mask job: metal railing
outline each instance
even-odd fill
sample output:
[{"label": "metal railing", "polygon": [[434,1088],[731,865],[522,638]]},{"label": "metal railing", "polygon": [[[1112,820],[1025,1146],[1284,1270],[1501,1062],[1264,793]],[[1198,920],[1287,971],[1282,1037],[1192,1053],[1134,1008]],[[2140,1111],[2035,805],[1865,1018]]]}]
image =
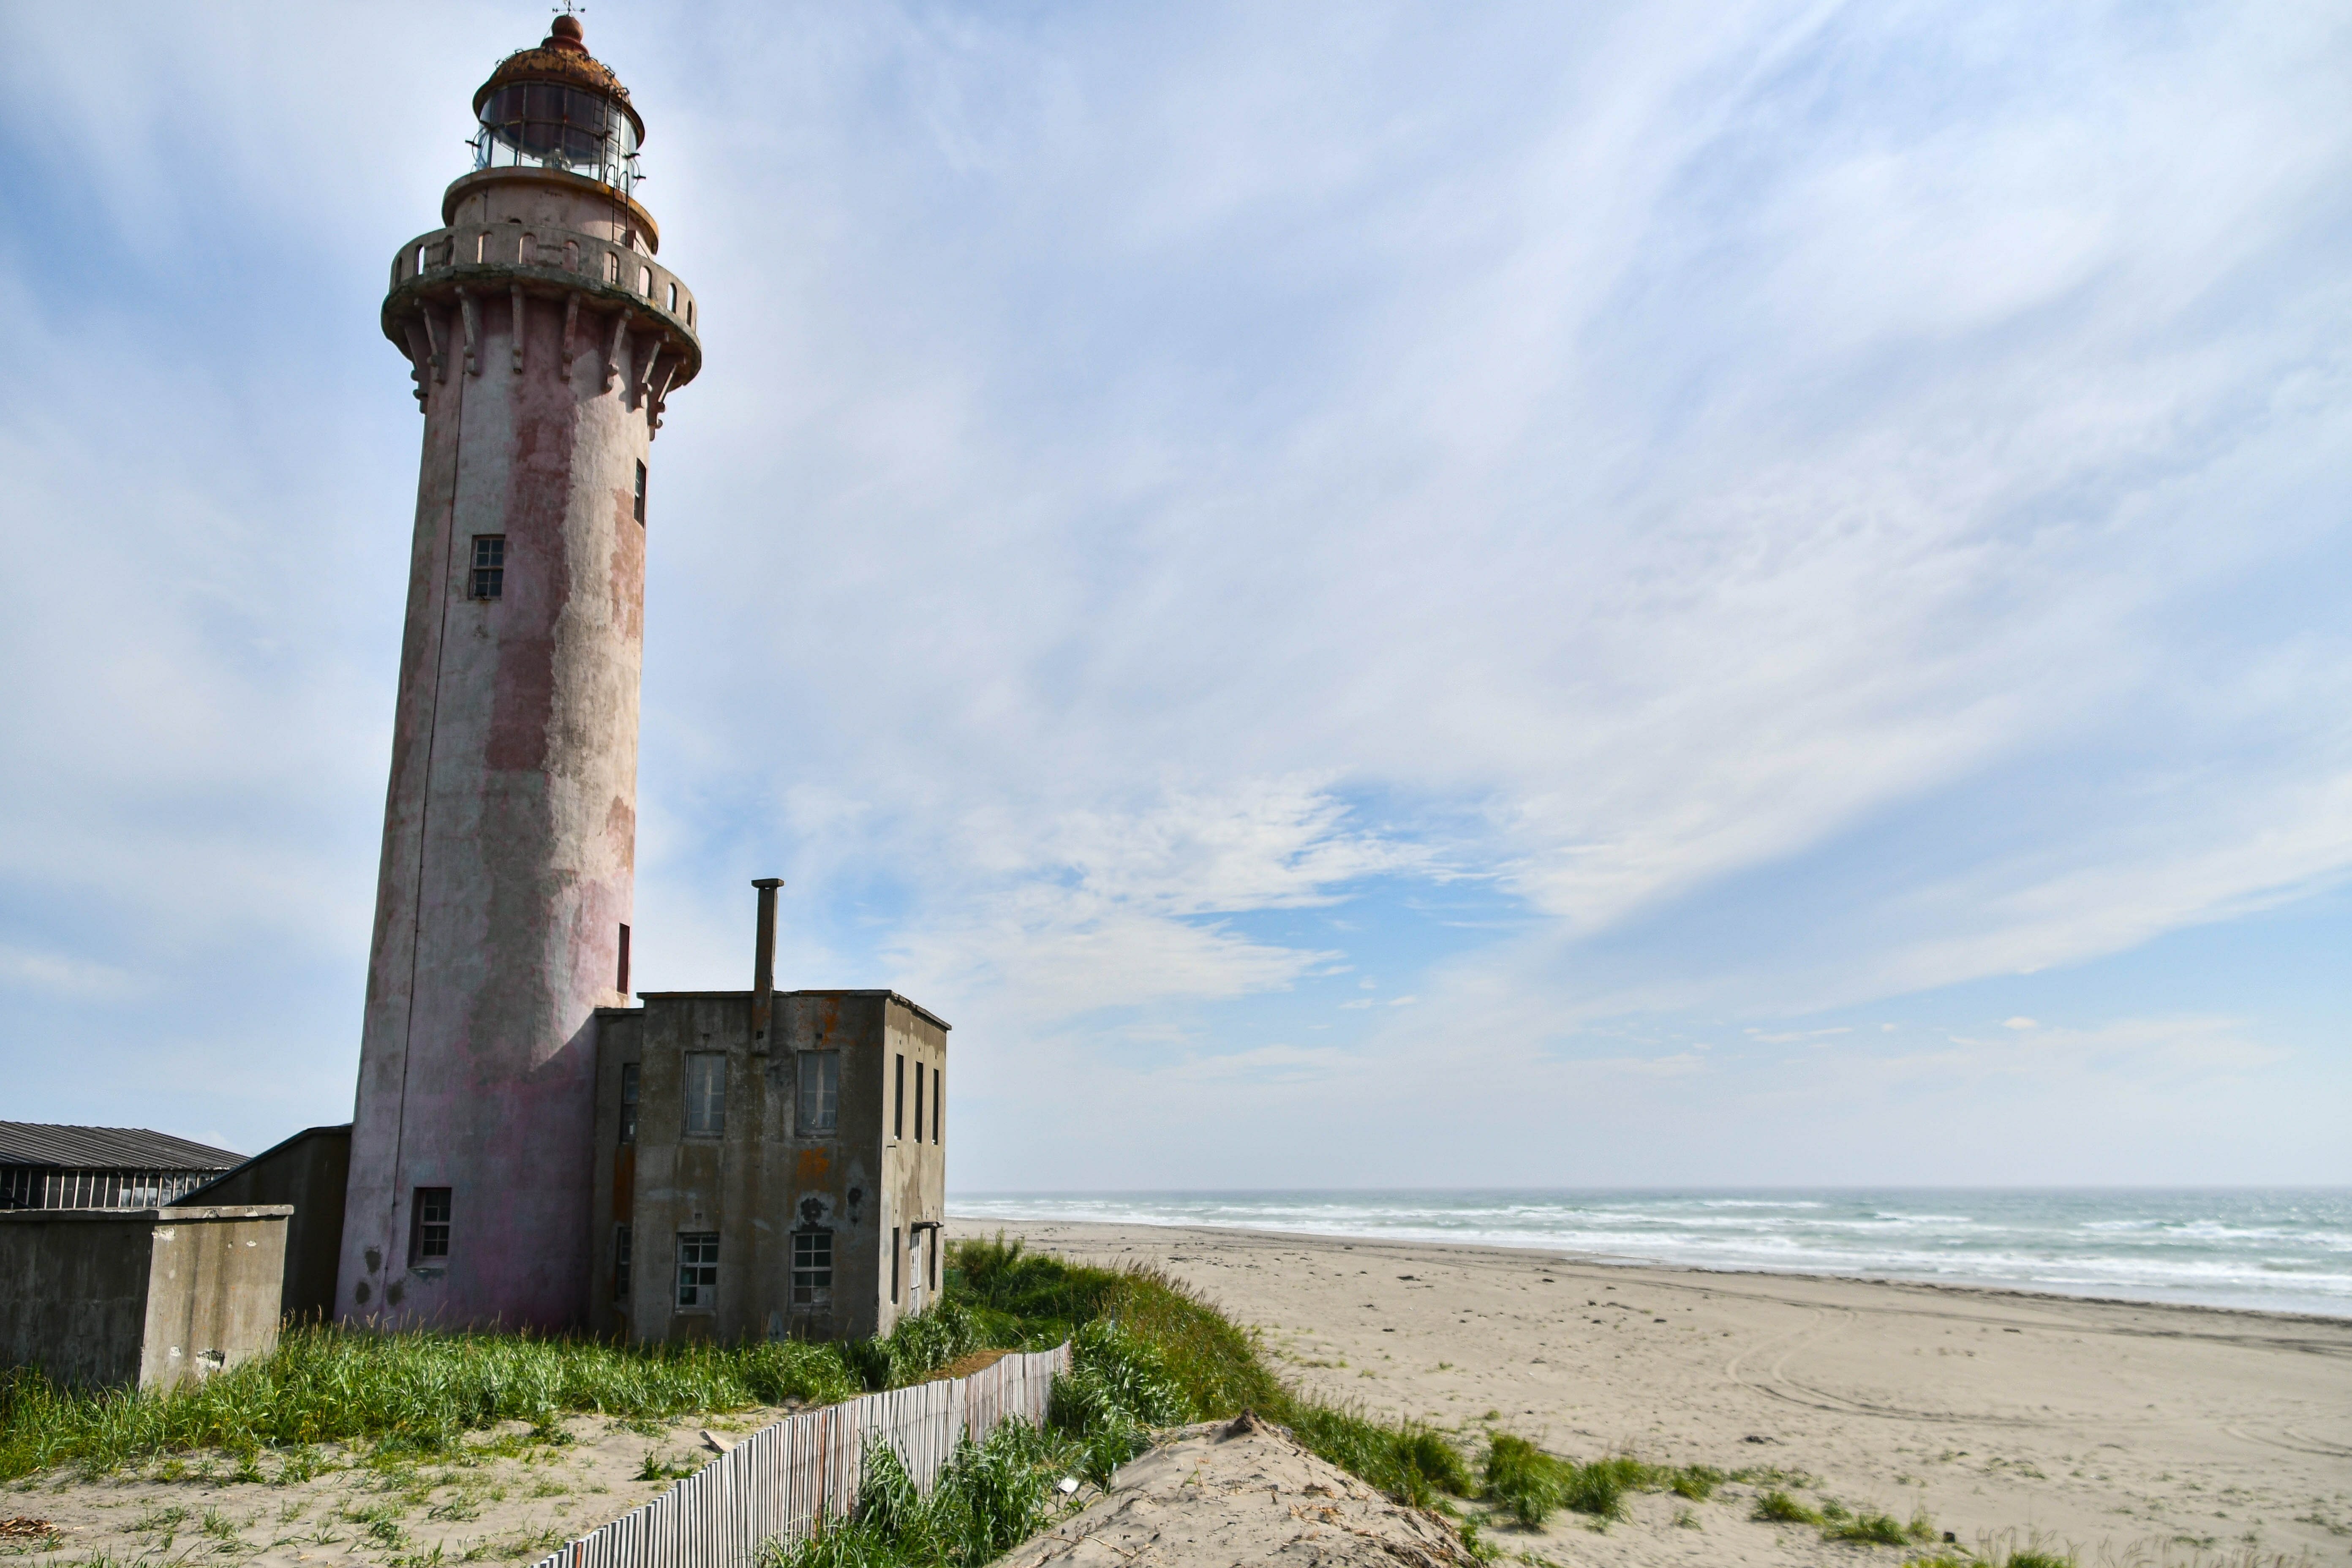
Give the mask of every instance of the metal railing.
[{"label": "metal railing", "polygon": [[1009,1355],[969,1377],[916,1384],[801,1413],[763,1428],[652,1501],[556,1550],[534,1568],[750,1568],[771,1538],[806,1538],[827,1518],[845,1517],[856,1502],[866,1445],[878,1439],[894,1448],[918,1487],[928,1493],[964,1437],[979,1442],[1007,1419],[1044,1422],[1054,1379],[1070,1370],[1070,1346],[1066,1343],[1050,1352]]}]

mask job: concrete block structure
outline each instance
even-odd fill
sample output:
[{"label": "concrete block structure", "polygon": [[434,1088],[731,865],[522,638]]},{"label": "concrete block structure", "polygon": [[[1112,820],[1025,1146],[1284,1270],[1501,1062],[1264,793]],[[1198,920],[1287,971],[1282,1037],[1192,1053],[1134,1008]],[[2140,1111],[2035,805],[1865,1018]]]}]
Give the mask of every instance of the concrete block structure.
[{"label": "concrete block structure", "polygon": [[335,1307],[347,1321],[560,1328],[580,1321],[588,1278],[596,1013],[627,999],[650,447],[667,395],[698,374],[702,357],[692,291],[657,259],[658,227],[634,194],[644,122],[614,73],[587,53],[577,17],[559,16],[543,43],[507,58],[476,95],[475,168],[447,187],[438,226],[403,244],[394,256],[381,325],[409,362],[425,431]]},{"label": "concrete block structure", "polygon": [[144,1209],[16,1210],[0,1213],[0,1364],[39,1367],[59,1383],[88,1388],[127,1387],[161,1388],[231,1366],[271,1349],[278,1337],[289,1206],[280,1205],[206,1205]]},{"label": "concrete block structure", "polygon": [[772,883],[761,887],[761,944],[752,991],[645,994],[643,1007],[600,1014],[596,1130],[596,1271],[590,1324],[599,1331],[639,1340],[859,1337],[887,1332],[901,1315],[919,1311],[940,1289],[945,1177],[944,1068],[949,1025],[901,995],[879,990],[772,992]]}]

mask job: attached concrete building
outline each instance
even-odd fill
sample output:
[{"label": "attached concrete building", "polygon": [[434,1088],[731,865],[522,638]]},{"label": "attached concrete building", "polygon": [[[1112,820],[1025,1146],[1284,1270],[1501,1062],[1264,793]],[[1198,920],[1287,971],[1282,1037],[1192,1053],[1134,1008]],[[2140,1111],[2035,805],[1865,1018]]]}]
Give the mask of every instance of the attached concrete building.
[{"label": "attached concrete building", "polygon": [[641,1009],[607,1009],[598,1015],[595,1215],[597,1263],[590,1321],[594,1330],[640,1340],[856,1337],[887,1332],[900,1316],[921,1310],[939,1290],[945,1179],[944,1073],[948,1024],[903,996],[882,990],[767,991],[774,884],[761,886],[761,942],[753,991],[645,993]]}]

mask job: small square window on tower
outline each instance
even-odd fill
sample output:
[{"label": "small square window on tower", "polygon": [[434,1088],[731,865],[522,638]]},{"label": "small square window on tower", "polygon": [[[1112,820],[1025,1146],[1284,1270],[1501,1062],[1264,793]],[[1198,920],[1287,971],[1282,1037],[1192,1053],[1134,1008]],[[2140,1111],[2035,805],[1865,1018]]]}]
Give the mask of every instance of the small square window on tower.
[{"label": "small square window on tower", "polygon": [[645,462],[639,461],[635,463],[633,509],[635,521],[643,525],[646,520],[647,481],[647,469]]},{"label": "small square window on tower", "polygon": [[473,538],[472,569],[469,594],[474,599],[493,601],[502,599],[506,542],[504,535],[478,535]]},{"label": "small square window on tower", "polygon": [[449,1253],[453,1189],[446,1187],[421,1187],[415,1190],[413,1200],[413,1220],[410,1237],[410,1261],[412,1266],[446,1262]]}]

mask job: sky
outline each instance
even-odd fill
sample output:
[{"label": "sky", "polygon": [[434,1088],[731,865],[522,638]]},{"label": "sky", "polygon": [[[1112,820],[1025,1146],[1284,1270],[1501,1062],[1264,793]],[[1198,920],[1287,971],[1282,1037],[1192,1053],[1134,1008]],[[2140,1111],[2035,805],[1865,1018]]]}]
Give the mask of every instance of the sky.
[{"label": "sky", "polygon": [[[599,0],[583,20],[647,121],[643,198],[700,303],[707,369],[672,399],[652,460],[634,978],[646,990],[749,985],[754,876],[783,876],[782,984],[895,988],[950,1020],[951,1189],[2352,1183],[2352,16],[2328,4],[664,5]],[[377,326],[390,261],[466,168],[473,88],[547,26],[544,5],[182,7],[106,12],[0,2],[0,121],[11,155],[0,247],[0,512],[15,588],[0,629],[0,1119],[150,1126],[247,1152],[351,1112],[421,427],[404,363]]]}]

